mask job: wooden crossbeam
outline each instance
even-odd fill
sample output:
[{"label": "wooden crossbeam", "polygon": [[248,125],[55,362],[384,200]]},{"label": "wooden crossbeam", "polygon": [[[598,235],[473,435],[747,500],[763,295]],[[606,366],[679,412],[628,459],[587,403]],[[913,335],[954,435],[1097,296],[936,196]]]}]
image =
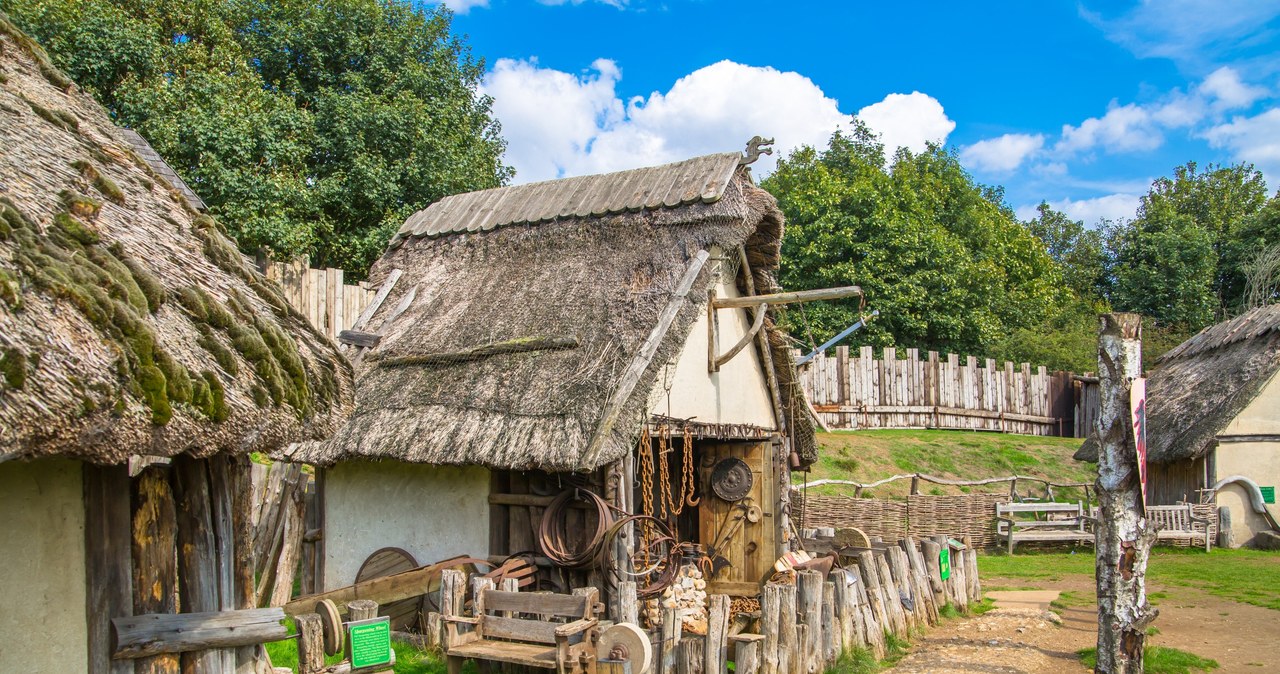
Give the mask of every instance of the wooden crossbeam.
[{"label": "wooden crossbeam", "polygon": [[844,287],[799,291],[728,298],[721,298],[713,300],[713,305],[716,309],[737,308],[749,308],[758,306],[762,304],[777,305],[801,302],[841,299],[856,296],[862,296],[863,292],[859,286]]}]

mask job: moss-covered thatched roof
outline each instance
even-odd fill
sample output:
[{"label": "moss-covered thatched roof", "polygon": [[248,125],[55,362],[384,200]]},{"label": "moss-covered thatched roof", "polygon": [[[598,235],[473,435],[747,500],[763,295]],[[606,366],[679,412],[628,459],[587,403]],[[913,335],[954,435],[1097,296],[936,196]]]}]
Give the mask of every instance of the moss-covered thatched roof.
[{"label": "moss-covered thatched roof", "polygon": [[[1157,463],[1169,463],[1201,457],[1215,446],[1217,437],[1227,426],[1263,389],[1280,368],[1280,306],[1273,305],[1251,310],[1235,318],[1208,327],[1162,356],[1147,381],[1148,460]],[[1078,460],[1097,461],[1097,442],[1090,437],[1075,455]]]},{"label": "moss-covered thatched roof", "polygon": [[60,455],[104,464],[121,462],[131,455],[266,451],[297,440],[317,439],[332,431],[350,409],[351,370],[334,346],[287,305],[278,288],[249,265],[213,219],[199,214],[178,191],[136,154],[103,109],[51,65],[43,51],[0,14],[0,460]]},{"label": "moss-covered thatched roof", "polygon": [[[739,247],[746,248],[756,293],[774,292],[784,218],[772,196],[754,185],[735,154],[718,154],[654,168],[506,188],[451,197],[410,218],[370,274],[375,286],[399,268],[403,274],[366,328],[382,339],[357,365],[357,407],[350,420],[330,441],[301,447],[295,457],[322,464],[353,458],[384,458],[431,464],[471,464],[503,469],[590,470],[630,452],[646,419],[649,395],[667,364],[676,360],[698,316],[704,314],[714,265],[706,265],[624,406],[617,423],[599,439],[600,452],[587,456],[610,401],[697,254],[717,247],[735,270]],[[777,370],[788,419],[802,455],[812,461],[814,444],[808,417],[792,411],[802,408],[789,348],[767,322],[772,344],[769,355]],[[402,358],[416,354],[460,354],[476,347],[508,352],[441,363],[438,358]]]}]

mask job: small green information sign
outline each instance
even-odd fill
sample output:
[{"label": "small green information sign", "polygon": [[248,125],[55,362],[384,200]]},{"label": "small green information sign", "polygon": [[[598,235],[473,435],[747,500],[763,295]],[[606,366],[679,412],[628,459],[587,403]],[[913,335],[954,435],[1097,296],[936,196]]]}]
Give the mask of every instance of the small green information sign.
[{"label": "small green information sign", "polygon": [[1262,486],[1260,489],[1264,503],[1269,504],[1273,504],[1276,502],[1275,497],[1275,486]]},{"label": "small green information sign", "polygon": [[368,620],[356,621],[348,624],[351,653],[351,669],[358,669],[390,664],[391,658],[389,617],[384,616]]},{"label": "small green information sign", "polygon": [[951,568],[950,549],[948,545],[941,548],[939,555],[940,575],[942,580],[948,580],[951,574]]}]

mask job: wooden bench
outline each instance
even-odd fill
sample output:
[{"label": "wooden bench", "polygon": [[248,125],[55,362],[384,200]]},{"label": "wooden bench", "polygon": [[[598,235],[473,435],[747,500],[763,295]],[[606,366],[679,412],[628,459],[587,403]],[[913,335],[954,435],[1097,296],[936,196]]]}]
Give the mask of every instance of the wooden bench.
[{"label": "wooden bench", "polygon": [[1178,505],[1147,506],[1146,511],[1149,526],[1155,526],[1157,530],[1157,540],[1188,541],[1190,544],[1202,539],[1206,553],[1210,550],[1211,543],[1209,534],[1211,522],[1206,518],[1195,515],[1192,504],[1182,504]]},{"label": "wooden bench", "polygon": [[1037,503],[996,503],[997,537],[1006,541],[1008,553],[1013,554],[1017,542],[1093,542],[1094,534],[1090,525],[1093,519],[1085,514],[1083,506],[1078,503],[1041,502]]},{"label": "wooden bench", "polygon": [[508,592],[484,589],[474,603],[473,617],[446,617],[445,643],[448,674],[459,674],[466,659],[502,662],[542,669],[556,670],[557,674],[594,674],[598,620],[596,616],[597,593],[593,590],[582,595]]}]

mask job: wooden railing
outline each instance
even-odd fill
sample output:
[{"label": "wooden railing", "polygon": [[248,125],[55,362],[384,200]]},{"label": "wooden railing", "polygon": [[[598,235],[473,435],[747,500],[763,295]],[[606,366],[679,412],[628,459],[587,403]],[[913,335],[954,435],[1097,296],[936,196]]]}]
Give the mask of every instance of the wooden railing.
[{"label": "wooden railing", "polygon": [[307,257],[290,262],[266,262],[263,273],[281,285],[290,304],[301,313],[309,318],[313,325],[330,337],[336,338],[339,332],[349,328],[376,294],[376,288],[369,288],[366,282],[362,281],[356,284],[345,284],[344,271],[340,269],[311,269]]},{"label": "wooden railing", "polygon": [[853,353],[846,347],[838,347],[811,360],[802,367],[801,381],[817,413],[830,428],[939,428],[985,430],[1038,435],[1076,436],[1076,383],[1071,372],[1048,372],[1046,368],[1008,362],[997,368],[996,360],[928,352],[923,359],[917,349],[906,349],[906,359],[900,359],[896,348],[886,348],[878,360],[870,346]]}]

